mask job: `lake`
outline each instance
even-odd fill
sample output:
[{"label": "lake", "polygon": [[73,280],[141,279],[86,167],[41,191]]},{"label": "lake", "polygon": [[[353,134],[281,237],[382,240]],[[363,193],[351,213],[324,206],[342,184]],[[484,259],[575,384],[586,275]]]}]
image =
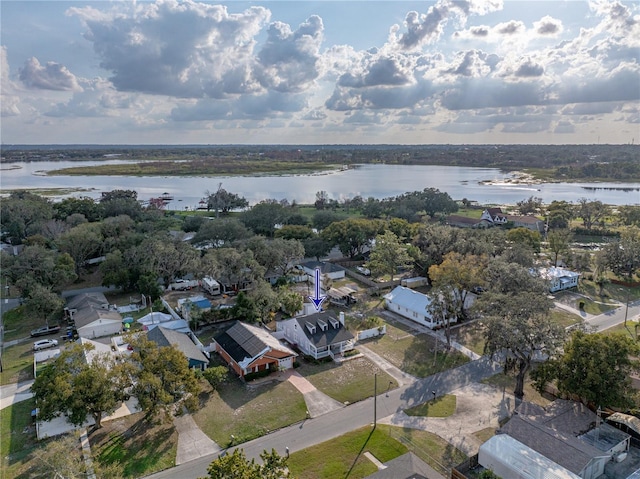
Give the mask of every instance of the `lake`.
[{"label": "lake", "polygon": [[98,161],[20,162],[1,165],[0,192],[16,189],[84,188],[88,191],[78,192],[66,196],[88,196],[99,199],[101,192],[116,189],[137,190],[139,199],[147,200],[167,192],[175,198],[167,204],[169,209],[194,209],[206,191],[215,192],[221,182],[223,189],[243,196],[252,204],[268,198],[294,200],[299,203],[314,203],[316,192],[325,190],[331,198],[340,200],[358,195],[380,199],[432,187],[448,193],[454,199],[460,200],[464,198],[484,204],[512,204],[532,196],[540,197],[547,204],[554,200],[576,202],[580,199],[599,200],[606,204],[621,205],[640,205],[640,182],[630,183],[547,183],[531,185],[509,183],[515,175],[492,168],[478,168],[451,166],[407,165],[361,165],[352,169],[313,174],[272,176],[149,177],[99,176],[46,176],[45,171],[68,167],[123,163],[127,160],[100,160]]}]

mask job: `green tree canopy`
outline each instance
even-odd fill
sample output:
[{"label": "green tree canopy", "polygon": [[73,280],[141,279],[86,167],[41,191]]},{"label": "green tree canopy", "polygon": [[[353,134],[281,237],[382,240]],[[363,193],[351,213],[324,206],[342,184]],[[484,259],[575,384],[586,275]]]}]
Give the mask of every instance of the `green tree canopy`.
[{"label": "green tree canopy", "polygon": [[61,354],[39,372],[31,388],[38,406],[40,419],[47,421],[64,413],[71,423],[78,426],[84,423],[89,415],[95,420],[95,427],[100,429],[102,418],[106,415],[113,413],[123,400],[127,383],[120,367],[108,355],[96,354],[89,360],[86,354],[94,349],[91,345],[74,344],[64,349]]},{"label": "green tree canopy", "polygon": [[373,238],[384,230],[384,223],[379,220],[355,219],[348,219],[332,223],[321,232],[321,237],[331,245],[337,245],[341,252],[346,256],[353,258],[363,252],[363,248],[370,243]]},{"label": "green tree canopy", "polygon": [[407,246],[401,243],[398,237],[391,231],[389,230],[384,233],[377,235],[375,239],[375,245],[372,250],[370,255],[369,266],[373,271],[383,274],[389,274],[393,280],[398,268],[404,268],[410,264],[411,259],[407,251]]},{"label": "green tree canopy", "polygon": [[288,458],[280,456],[273,448],[271,452],[264,451],[260,456],[264,464],[260,464],[253,460],[249,461],[246,457],[243,449],[235,449],[232,453],[220,456],[209,465],[208,472],[210,479],[284,479],[290,477],[287,465]]},{"label": "green tree canopy", "polygon": [[539,232],[531,230],[527,228],[520,227],[509,230],[507,233],[507,240],[514,243],[523,244],[527,246],[536,253],[540,253],[541,236]]},{"label": "green tree canopy", "polygon": [[564,353],[544,364],[533,373],[536,387],[541,391],[549,381],[556,380],[557,388],[561,393],[576,395],[584,402],[596,406],[622,408],[634,407],[637,392],[632,386],[630,374],[640,368],[640,363],[635,359],[640,352],[640,346],[625,334],[588,334],[579,330],[574,332],[571,338],[564,347]]}]

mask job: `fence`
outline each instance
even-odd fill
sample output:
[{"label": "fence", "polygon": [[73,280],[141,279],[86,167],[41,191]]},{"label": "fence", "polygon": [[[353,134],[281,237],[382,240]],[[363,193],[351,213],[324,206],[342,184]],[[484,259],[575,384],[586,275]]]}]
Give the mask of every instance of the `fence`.
[{"label": "fence", "polygon": [[452,468],[451,473],[451,479],[468,479],[467,473],[472,469],[478,466],[478,454],[470,457],[466,460],[460,464]]},{"label": "fence", "polygon": [[358,341],[362,340],[367,339],[381,335],[386,334],[386,325],[381,326],[361,331],[359,331],[357,339]]}]

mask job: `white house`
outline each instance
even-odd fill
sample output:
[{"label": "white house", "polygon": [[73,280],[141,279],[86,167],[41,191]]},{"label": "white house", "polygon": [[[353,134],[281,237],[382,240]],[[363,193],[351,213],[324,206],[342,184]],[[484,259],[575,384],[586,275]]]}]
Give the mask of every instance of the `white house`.
[{"label": "white house", "polygon": [[338,320],[331,312],[321,312],[305,316],[277,321],[276,335],[285,339],[291,344],[297,347],[305,354],[318,359],[329,356],[333,358],[340,356],[345,352],[353,349],[356,341],[352,333],[345,329],[343,312]]},{"label": "white house", "polygon": [[79,337],[91,339],[119,334],[122,328],[122,316],[116,310],[111,308],[103,293],[85,293],[68,299],[66,311],[75,324]]},{"label": "white house", "polygon": [[[442,322],[433,319],[427,309],[433,299],[426,295],[402,286],[398,286],[384,297],[387,309],[422,325],[434,329]],[[458,318],[451,318],[450,323],[456,323]]]},{"label": "white house", "polygon": [[332,280],[336,280],[345,278],[345,272],[344,268],[328,262],[309,261],[304,263],[300,264],[304,272],[310,277],[315,278],[315,270],[316,268],[320,269],[320,273],[322,276],[326,276]]},{"label": "white house", "polygon": [[552,266],[548,268],[541,268],[538,270],[538,274],[549,282],[549,286],[550,292],[555,292],[579,286],[578,285],[580,274],[569,270]]}]

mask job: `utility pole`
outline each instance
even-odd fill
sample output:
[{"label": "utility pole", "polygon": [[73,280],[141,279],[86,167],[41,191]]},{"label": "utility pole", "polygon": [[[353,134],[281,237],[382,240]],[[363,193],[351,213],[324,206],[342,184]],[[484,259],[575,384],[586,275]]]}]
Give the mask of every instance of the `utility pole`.
[{"label": "utility pole", "polygon": [[373,429],[375,429],[377,424],[377,373],[374,373],[374,418]]}]

